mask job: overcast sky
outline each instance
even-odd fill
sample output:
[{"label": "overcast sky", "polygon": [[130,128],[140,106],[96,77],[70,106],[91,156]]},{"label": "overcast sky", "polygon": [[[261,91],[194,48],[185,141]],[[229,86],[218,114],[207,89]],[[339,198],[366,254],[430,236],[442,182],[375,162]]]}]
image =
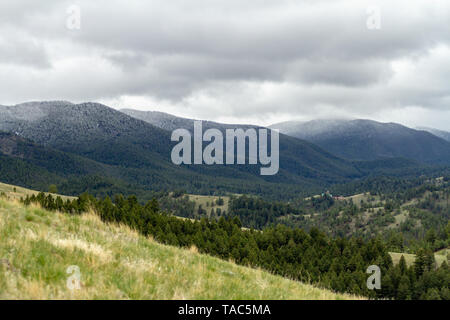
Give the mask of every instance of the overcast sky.
[{"label": "overcast sky", "polygon": [[411,126],[431,126],[450,131],[450,0],[399,1],[279,0],[95,0],[62,1],[58,0],[1,0],[0,8],[0,104],[9,105],[32,100],[68,100],[74,102],[96,101],[113,107],[163,111],[177,115],[218,121],[267,125],[278,121],[323,118],[363,118],[398,122]]}]

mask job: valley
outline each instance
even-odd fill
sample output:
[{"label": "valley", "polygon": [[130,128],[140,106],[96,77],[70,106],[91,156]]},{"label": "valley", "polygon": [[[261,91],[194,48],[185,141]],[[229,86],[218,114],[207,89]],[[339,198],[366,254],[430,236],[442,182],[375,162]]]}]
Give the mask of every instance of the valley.
[{"label": "valley", "polygon": [[[426,299],[431,297],[450,298],[447,288],[450,239],[450,174],[448,142],[427,132],[365,121],[353,122],[350,132],[346,123],[339,122],[314,125],[330,131],[316,133],[309,123],[306,127],[316,137],[298,136],[287,129],[292,123],[285,124],[279,136],[279,172],[272,176],[260,176],[259,167],[249,165],[223,165],[173,164],[170,155],[175,141],[170,142],[171,130],[181,129],[193,133],[196,121],[161,113],[127,110],[119,111],[97,103],[74,104],[59,100],[55,102],[34,102],[11,106],[0,106],[0,191],[6,219],[17,219],[6,212],[21,212],[20,229],[32,224],[49,231],[59,219],[75,219],[77,226],[59,231],[57,243],[69,243],[86,219],[98,219],[96,227],[100,230],[119,224],[121,228],[131,228],[138,238],[154,240],[154,246],[175,250],[184,256],[198,254],[240,268],[247,268],[254,278],[254,272],[268,273],[286,281],[312,284],[319,293],[285,292],[277,287],[266,296],[283,299],[317,296],[323,293],[323,298],[361,297],[377,299]],[[126,287],[106,265],[103,276],[115,283],[104,295],[117,298],[114,292],[122,292],[124,298],[238,298],[263,298],[244,290],[242,295],[220,287],[217,296],[200,286],[197,291],[184,291],[176,287],[177,278],[161,290],[147,295],[132,283],[155,278],[143,271]],[[373,264],[380,265],[386,287],[373,293],[366,286],[366,268]],[[234,125],[203,121],[204,130],[216,129],[223,134],[229,129],[260,129],[251,125]],[[93,237],[71,245],[70,250],[85,250],[80,259],[100,245]],[[43,297],[67,297],[60,280],[50,291],[33,282]],[[322,136],[335,138],[331,144],[340,148],[343,153],[315,139]],[[99,294],[91,277],[90,292],[73,298],[93,297]],[[20,261],[10,257],[7,265],[21,270]],[[53,271],[45,264],[39,270],[39,278]],[[178,260],[164,260],[163,253],[158,253],[160,263],[179,264]],[[215,266],[207,277],[218,277],[216,262],[210,262]],[[190,259],[187,268],[205,268]],[[14,297],[14,287],[8,287],[4,295]],[[27,271],[22,278],[25,288],[30,278]],[[227,289],[233,282],[229,279],[222,279]],[[143,266],[147,265],[146,258],[138,256]],[[122,254],[109,247],[101,250]],[[116,266],[127,262],[110,260]],[[359,136],[362,129],[371,136]],[[353,145],[349,150],[342,141]],[[387,141],[385,135],[396,136]],[[102,246],[110,238],[102,238]],[[359,156],[351,155],[357,149]],[[386,149],[398,151],[386,153]]]},{"label": "valley", "polygon": [[[40,193],[20,200],[24,205],[33,207],[37,205],[51,211],[57,211],[74,216],[78,216],[93,213],[106,223],[117,223],[128,226],[145,236],[150,236],[158,242],[184,248],[197,248],[199,252],[235,262],[240,265],[258,268],[304,282],[312,282],[321,287],[331,289],[336,292],[349,293],[373,298],[424,299],[435,297],[448,298],[448,257],[442,257],[442,250],[438,251],[439,260],[430,249],[434,245],[447,247],[450,240],[450,222],[446,227],[441,241],[441,235],[427,233],[426,242],[415,249],[409,246],[408,250],[416,250],[415,257],[410,254],[401,254],[398,261],[399,254],[387,251],[393,244],[378,237],[365,241],[360,238],[352,238],[329,237],[317,228],[313,228],[307,233],[300,229],[284,227],[279,224],[259,230],[244,228],[237,216],[215,218],[185,219],[170,215],[160,209],[160,205],[155,199],[141,206],[133,195],[126,199],[119,195],[114,197],[113,203],[109,198],[97,199],[87,194],[81,195],[78,199],[64,202],[58,197]],[[367,290],[364,274],[365,266],[375,264],[382,266],[383,280],[384,286],[377,292]],[[35,221],[33,215],[26,215],[26,221]],[[434,283],[430,288],[428,282]]]},{"label": "valley", "polygon": [[[391,313],[385,308],[395,305],[413,314],[423,300],[442,301],[444,318],[450,299],[450,1],[275,1],[176,1],[1,0],[0,11],[0,300],[87,300],[139,300],[146,318],[190,319],[255,318],[286,319],[311,314],[324,317],[331,309],[334,316],[363,318],[362,312],[350,312],[347,303],[303,302],[298,300],[369,300],[378,305],[369,312],[383,317]],[[97,308],[103,318],[107,311],[127,318],[131,311],[115,301],[107,308]],[[30,308],[18,308],[19,302],[7,301],[14,316]],[[65,308],[64,312],[87,314],[84,308]],[[55,308],[38,312],[43,315],[55,313]],[[47,303],[33,303],[34,307],[51,306]]]}]

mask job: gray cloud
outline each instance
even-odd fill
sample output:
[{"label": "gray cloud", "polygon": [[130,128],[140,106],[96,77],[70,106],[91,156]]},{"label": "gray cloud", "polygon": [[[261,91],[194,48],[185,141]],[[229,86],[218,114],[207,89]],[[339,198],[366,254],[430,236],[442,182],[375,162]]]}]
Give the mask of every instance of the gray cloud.
[{"label": "gray cloud", "polygon": [[[450,60],[450,4],[446,1],[354,1],[226,0],[204,0],[98,1],[79,0],[73,1],[48,0],[42,3],[31,0],[18,0],[0,4],[0,69],[0,103],[5,104],[41,99],[90,100],[108,102],[117,107],[146,107],[188,116],[244,122],[259,121],[265,124],[273,120],[316,117],[337,114],[352,117],[371,117],[402,122],[401,110],[423,114],[424,110],[435,115],[424,117],[430,124],[443,127],[442,114],[448,115],[450,95]],[[66,29],[67,8],[74,4],[81,8],[81,30]],[[368,30],[366,7],[377,4],[381,10],[381,30]],[[411,123],[421,118],[409,117]]]},{"label": "gray cloud", "polygon": [[27,36],[26,34],[15,32],[15,30],[9,30],[1,34],[0,32],[0,64],[7,65],[27,66],[37,68],[50,68],[51,63],[47,53],[43,45],[39,42]]}]

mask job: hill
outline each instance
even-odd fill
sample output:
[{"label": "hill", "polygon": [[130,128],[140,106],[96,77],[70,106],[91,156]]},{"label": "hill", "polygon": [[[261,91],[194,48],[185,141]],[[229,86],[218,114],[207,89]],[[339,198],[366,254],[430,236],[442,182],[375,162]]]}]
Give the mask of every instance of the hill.
[{"label": "hill", "polygon": [[[16,202],[2,198],[0,202],[0,289],[0,299],[354,299],[354,296],[340,295],[254,269],[243,267],[208,256],[197,253],[195,248],[185,250],[159,244],[150,238],[146,238],[126,227],[112,224],[104,224],[95,214],[70,215],[47,211],[35,206],[26,207]],[[66,272],[69,266],[78,266],[81,276],[81,289],[72,291],[67,288],[67,280],[70,275]]]},{"label": "hill", "polygon": [[307,122],[290,121],[272,125],[271,128],[278,128],[282,133],[314,143],[336,156],[353,160],[376,160],[388,158],[405,158],[429,164],[450,164],[450,143],[428,132],[411,129],[396,123],[384,123],[368,120],[314,120]]},{"label": "hill", "polygon": [[[18,200],[27,196],[36,195],[40,192],[37,191],[22,187],[3,183],[0,182],[0,194],[4,194],[5,195],[10,199]],[[49,194],[53,196],[60,196],[64,201],[68,199],[73,200],[77,198],[75,197],[67,196],[63,195],[50,193],[46,193],[47,195]]]}]

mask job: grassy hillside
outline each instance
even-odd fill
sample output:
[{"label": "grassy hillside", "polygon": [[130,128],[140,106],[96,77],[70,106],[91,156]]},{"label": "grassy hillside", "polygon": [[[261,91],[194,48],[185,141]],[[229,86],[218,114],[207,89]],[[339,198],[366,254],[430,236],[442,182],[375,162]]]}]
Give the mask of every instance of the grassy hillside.
[{"label": "grassy hillside", "polygon": [[[258,270],[243,267],[205,255],[198,254],[195,248],[188,250],[162,245],[152,240],[139,235],[135,231],[123,226],[104,224],[94,213],[77,216],[73,216],[47,211],[35,206],[26,207],[14,200],[9,200],[2,198],[0,202],[0,299],[15,299],[19,298],[32,299],[354,299],[354,296],[340,295]],[[68,289],[66,283],[69,276],[66,272],[68,267],[73,265],[79,266],[81,274],[81,289],[72,291]]]},{"label": "grassy hillside", "polygon": [[[37,191],[21,187],[3,183],[0,182],[0,193],[4,193],[6,195],[10,198],[17,199],[19,199],[28,195],[30,196],[34,194],[35,195],[36,195],[40,192]],[[70,199],[71,200],[76,199],[76,197],[66,196],[62,195],[58,195],[64,200]],[[52,193],[48,193],[46,194],[50,194]],[[54,195],[56,194],[51,194]]]},{"label": "grassy hillside", "polygon": [[[230,197],[228,196],[209,196],[199,195],[189,194],[188,196],[190,201],[194,201],[195,203],[195,212],[197,212],[200,206],[208,212],[213,208],[228,212],[229,208]],[[224,200],[223,205],[218,205],[217,202],[220,198]]]}]

